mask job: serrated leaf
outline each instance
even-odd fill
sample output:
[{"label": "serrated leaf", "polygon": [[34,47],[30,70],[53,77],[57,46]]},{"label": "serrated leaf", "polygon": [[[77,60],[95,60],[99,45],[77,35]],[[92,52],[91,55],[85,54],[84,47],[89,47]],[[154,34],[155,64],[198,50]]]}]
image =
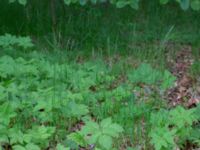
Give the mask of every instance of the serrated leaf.
[{"label": "serrated leaf", "polygon": [[26,145],[26,149],[29,150],[40,150],[40,147],[39,146],[34,144],[35,143],[29,143]]},{"label": "serrated leaf", "polygon": [[82,146],[85,146],[86,145],[84,137],[78,132],[74,132],[76,133],[72,133],[66,137],[69,137],[67,138]]},{"label": "serrated leaf", "polygon": [[94,133],[99,130],[99,125],[97,123],[90,121],[85,123],[87,124],[82,128],[81,133],[83,133],[85,135]]},{"label": "serrated leaf", "polygon": [[0,123],[5,124],[3,125],[8,125],[10,121],[10,119],[16,116],[17,115],[14,110],[12,106],[8,103],[5,103],[1,105],[0,108]]},{"label": "serrated leaf", "polygon": [[151,142],[154,145],[155,149],[156,150],[160,150],[164,148],[164,149],[168,149],[172,146],[175,145],[174,140],[174,135],[175,133],[168,130],[168,127],[158,127],[160,128],[155,128],[150,132]]},{"label": "serrated leaf", "polygon": [[70,150],[70,149],[66,147],[59,143],[58,145],[57,143],[56,150]]},{"label": "serrated leaf", "polygon": [[100,124],[101,127],[104,128],[105,128],[111,125],[112,123],[112,121],[110,117],[109,118],[103,119]]},{"label": "serrated leaf", "polygon": [[26,148],[20,145],[14,145],[13,148],[13,150],[26,150]]},{"label": "serrated leaf", "polygon": [[170,115],[171,119],[170,118],[171,123],[181,129],[182,128],[183,128],[187,125],[192,125],[194,121],[196,121],[197,118],[196,117],[194,113],[195,110],[193,109],[187,110],[180,106],[179,106],[174,109],[170,111]]},{"label": "serrated leaf", "polygon": [[98,140],[98,139],[101,135],[102,133],[100,131],[96,131],[95,133],[90,136],[88,142],[89,140],[89,144],[95,144]]},{"label": "serrated leaf", "polygon": [[13,128],[12,127],[9,131],[9,136],[11,145],[12,144],[17,144],[15,143],[23,144],[24,140],[23,142],[23,134],[20,130]]},{"label": "serrated leaf", "polygon": [[120,133],[123,132],[123,128],[119,125],[114,123],[111,125],[113,131],[118,132],[116,133]]},{"label": "serrated leaf", "polygon": [[87,114],[89,111],[87,106],[83,104],[77,104],[74,102],[70,102],[69,105],[70,114],[73,116],[78,117],[80,117]]},{"label": "serrated leaf", "polygon": [[103,136],[100,136],[98,141],[101,146],[102,147],[108,150],[110,150],[112,147],[112,142],[113,144],[112,139],[110,136],[106,135],[101,135]]},{"label": "serrated leaf", "polygon": [[102,131],[104,135],[105,134],[110,136],[113,137],[118,137],[119,135],[119,133],[123,132],[123,129],[120,125],[116,124],[111,124],[111,125],[105,128],[104,127]]}]

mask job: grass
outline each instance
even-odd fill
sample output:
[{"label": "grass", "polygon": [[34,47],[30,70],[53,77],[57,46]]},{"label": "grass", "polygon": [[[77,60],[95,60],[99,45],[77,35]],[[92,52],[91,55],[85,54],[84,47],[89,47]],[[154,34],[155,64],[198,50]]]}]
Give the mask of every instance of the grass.
[{"label": "grass", "polygon": [[[170,141],[170,138],[180,137],[183,143],[176,143],[183,146],[185,138],[195,144],[195,140],[198,140],[198,136],[190,133],[197,128],[190,123],[197,120],[196,112],[200,109],[187,110],[183,108],[169,110],[165,100],[162,99],[164,91],[173,84],[175,78],[171,75],[166,76],[163,71],[156,69],[148,64],[134,63],[128,64],[126,59],[120,59],[111,65],[102,58],[88,60],[84,60],[80,62],[69,60],[65,52],[59,51],[48,53],[33,51],[21,53],[18,48],[14,48],[18,53],[11,53],[4,48],[0,58],[0,75],[1,79],[0,90],[0,102],[1,104],[0,115],[4,116],[0,121],[3,128],[0,128],[2,145],[5,147],[7,145],[15,149],[18,147],[29,149],[30,146],[36,149],[44,149],[48,147],[59,150],[58,147],[77,149],[81,146],[86,147],[91,146],[90,140],[92,141],[96,148],[107,149],[115,148],[130,149],[155,149],[152,147],[157,147],[156,143],[159,143],[160,136],[170,135],[164,142]],[[163,124],[173,125],[177,131],[175,135],[171,135],[171,130],[168,126],[163,126]],[[161,140],[161,147],[165,147],[169,149],[175,144],[173,141],[163,145]],[[183,122],[180,118],[173,118],[167,114],[172,111],[174,116],[185,117]],[[90,139],[89,138],[93,138],[98,135],[98,140]],[[105,141],[102,140],[103,137],[108,139]],[[169,119],[163,120],[163,116]],[[182,134],[184,129],[188,130]],[[30,137],[29,141],[25,137]],[[7,138],[11,139],[10,143]],[[15,67],[19,68],[16,71]],[[88,135],[93,135],[87,138]],[[165,115],[162,111],[166,112]]]},{"label": "grass", "polygon": [[[52,50],[52,46],[48,44],[47,39],[48,40],[59,48],[63,48],[69,50],[73,50],[77,49],[86,51],[90,51],[93,49],[106,51],[109,47],[111,51],[125,51],[134,50],[135,44],[139,44],[159,41],[163,39],[171,27],[175,26],[170,36],[170,40],[178,42],[184,42],[191,43],[198,42],[200,32],[198,27],[199,19],[196,19],[200,13],[189,10],[185,12],[180,9],[173,3],[163,7],[156,2],[146,2],[141,4],[140,10],[136,11],[127,7],[123,9],[117,9],[107,4],[99,6],[90,6],[80,7],[75,5],[69,8],[62,9],[58,3],[56,13],[57,17],[56,33],[52,33],[52,24],[50,14],[51,13],[47,6],[39,5],[36,10],[37,0],[30,6],[24,8],[15,4],[10,5],[1,10],[1,19],[2,23],[0,31],[2,33],[8,32],[22,35],[25,34],[31,35],[39,39],[38,41],[44,40],[41,44],[47,44]],[[1,3],[5,5],[4,0]],[[46,10],[45,13],[41,10]],[[12,19],[14,17],[17,19]]]},{"label": "grass", "polygon": [[[27,49],[22,46],[1,47],[0,56],[0,117],[0,126],[0,142],[3,147],[10,146],[15,149],[40,149],[51,148],[59,150],[70,148],[75,149],[94,146],[98,148],[111,150],[111,148],[132,150],[133,149],[171,149],[184,146],[187,140],[195,147],[199,146],[200,141],[198,124],[193,123],[199,121],[199,107],[189,110],[181,107],[175,108],[169,108],[167,101],[163,99],[165,91],[174,84],[174,78],[171,74],[167,74],[167,54],[173,59],[175,52],[181,49],[183,43],[192,45],[196,63],[191,67],[191,71],[194,76],[199,76],[199,47],[200,31],[199,27],[200,21],[198,17],[200,12],[186,11],[179,10],[174,2],[166,6],[161,6],[155,1],[142,3],[138,11],[129,8],[117,9],[107,4],[81,7],[76,5],[64,8],[57,4],[56,18],[57,22],[56,26],[52,26],[51,12],[46,4],[37,5],[39,1],[33,1],[26,7],[22,7],[16,4],[7,5],[5,0],[0,2],[3,7],[0,11],[0,34],[11,33],[17,35],[30,35],[35,46]],[[93,135],[97,136],[97,140],[91,139]],[[116,131],[111,133],[107,131]]]}]

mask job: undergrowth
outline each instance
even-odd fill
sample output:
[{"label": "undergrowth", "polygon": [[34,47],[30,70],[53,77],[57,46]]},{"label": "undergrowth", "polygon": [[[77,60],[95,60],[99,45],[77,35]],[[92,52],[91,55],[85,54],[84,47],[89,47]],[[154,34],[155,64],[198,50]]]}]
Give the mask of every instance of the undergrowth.
[{"label": "undergrowth", "polygon": [[[180,106],[173,108],[167,108],[167,103],[164,97],[166,90],[173,86],[176,79],[168,70],[161,71],[149,64],[145,63],[141,63],[134,67],[127,67],[123,72],[115,71],[115,65],[120,67],[120,61],[112,64],[112,67],[102,59],[76,62],[67,60],[62,53],[58,54],[58,59],[54,60],[50,56],[34,51],[34,46],[29,38],[6,35],[0,38],[1,53],[0,60],[0,139],[1,149],[28,150],[53,149],[59,150],[76,149],[85,148],[99,150],[116,150],[121,149],[134,150],[145,149],[170,150],[184,147],[189,142],[196,147],[200,146],[200,137],[199,118],[200,106],[192,109],[187,109]],[[20,56],[21,53],[26,53]]]}]

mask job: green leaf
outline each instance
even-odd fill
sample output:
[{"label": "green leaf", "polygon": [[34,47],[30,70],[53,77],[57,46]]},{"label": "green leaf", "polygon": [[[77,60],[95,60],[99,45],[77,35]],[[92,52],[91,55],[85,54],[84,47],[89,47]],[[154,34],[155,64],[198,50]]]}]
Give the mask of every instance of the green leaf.
[{"label": "green leaf", "polygon": [[40,147],[32,143],[28,143],[26,146],[26,149],[29,150],[40,150]]},{"label": "green leaf", "polygon": [[176,76],[175,78],[169,71],[165,70],[163,77],[163,81],[161,85],[161,88],[165,90],[165,89],[169,88],[173,85],[175,80],[176,80]]},{"label": "green leaf", "polygon": [[98,138],[102,135],[101,131],[96,131],[95,133],[90,136],[88,142],[89,140],[89,144],[95,144],[98,140]]},{"label": "green leaf", "polygon": [[118,8],[122,8],[129,4],[129,2],[127,1],[117,1],[116,6]]},{"label": "green leaf", "polygon": [[85,134],[83,135],[92,134],[99,130],[99,125],[95,122],[90,121],[85,123],[87,124],[82,128],[81,133]]},{"label": "green leaf", "polygon": [[19,4],[24,5],[26,5],[27,1],[28,0],[18,0]]},{"label": "green leaf", "polygon": [[97,0],[91,0],[92,4],[96,4],[97,2]]},{"label": "green leaf", "polygon": [[164,148],[165,149],[170,149],[172,145],[173,146],[175,145],[174,140],[175,133],[171,131],[168,130],[168,127],[158,127],[153,129],[152,130],[149,135],[150,135],[151,139],[151,143],[154,145],[155,149],[156,150],[160,150]]},{"label": "green leaf", "polygon": [[64,0],[64,2],[66,5],[70,5],[71,4],[71,0]]},{"label": "green leaf", "polygon": [[[6,134],[4,135],[1,134],[0,139],[0,143],[9,143],[9,139],[7,135]],[[4,130],[6,130],[5,128]]]},{"label": "green leaf", "polygon": [[189,125],[190,127],[193,123],[193,122],[197,120],[197,119],[194,113],[196,111],[193,109],[187,110],[180,106],[179,106],[174,109],[170,111],[170,118],[171,116],[170,121],[171,123],[179,128],[179,129],[184,128],[184,127]]},{"label": "green leaf", "polygon": [[23,134],[20,130],[13,128],[12,127],[9,131],[9,135],[10,141],[11,144],[15,144],[18,143],[23,144],[24,140],[23,142]]},{"label": "green leaf", "polygon": [[192,0],[191,3],[191,7],[192,9],[197,11],[200,10],[200,0]]},{"label": "green leaf", "polygon": [[68,138],[69,139],[81,146],[85,146],[86,144],[84,137],[78,132],[74,132],[76,133],[72,133],[67,136]]},{"label": "green leaf", "polygon": [[57,143],[56,150],[69,150],[71,149],[67,148],[61,144],[59,143],[58,145]]},{"label": "green leaf", "polygon": [[112,121],[110,117],[109,118],[103,119],[100,124],[101,127],[104,128],[105,128],[111,125],[112,123]]},{"label": "green leaf", "polygon": [[98,141],[101,146],[102,147],[108,150],[110,150],[112,147],[112,142],[113,144],[112,139],[110,136],[106,135],[103,135],[99,137],[99,141]]},{"label": "green leaf", "polygon": [[5,124],[3,125],[8,125],[10,121],[10,119],[16,116],[17,115],[12,107],[9,103],[4,103],[4,104],[0,106],[0,123]]},{"label": "green leaf", "polygon": [[118,137],[119,135],[119,133],[123,132],[123,128],[119,125],[114,123],[115,124],[111,124],[111,125],[107,127],[102,129],[103,134],[110,135],[108,136],[114,137]]},{"label": "green leaf", "polygon": [[87,2],[87,0],[79,0],[80,5],[84,6]]},{"label": "green leaf", "polygon": [[74,102],[70,102],[68,105],[69,109],[67,109],[71,111],[69,111],[70,115],[71,115],[75,117],[80,117],[87,114],[89,111],[87,106],[83,104],[77,104]]},{"label": "green leaf", "polygon": [[162,4],[166,4],[170,1],[168,0],[160,0],[160,3]]},{"label": "green leaf", "polygon": [[9,3],[12,3],[16,1],[17,0],[9,0]]},{"label": "green leaf", "polygon": [[50,138],[53,134],[55,130],[55,127],[48,127],[41,125],[43,126],[36,126],[32,129],[30,129],[28,133],[31,137],[33,142],[36,143],[40,143],[42,141],[48,140],[48,138]]},{"label": "green leaf", "polygon": [[139,2],[136,0],[132,1],[131,1],[129,5],[130,5],[130,7],[137,10],[138,8],[139,10]]},{"label": "green leaf", "polygon": [[20,145],[14,145],[13,148],[13,150],[26,150],[26,148]]},{"label": "green leaf", "polygon": [[180,3],[180,5],[183,10],[187,10],[189,8],[190,4],[190,0],[181,0]]},{"label": "green leaf", "polygon": [[130,72],[128,75],[129,80],[134,83],[141,83],[152,84],[156,84],[160,79],[161,81],[162,77],[161,72],[160,72],[157,70],[152,68],[151,65],[144,63],[142,63],[138,68]]}]

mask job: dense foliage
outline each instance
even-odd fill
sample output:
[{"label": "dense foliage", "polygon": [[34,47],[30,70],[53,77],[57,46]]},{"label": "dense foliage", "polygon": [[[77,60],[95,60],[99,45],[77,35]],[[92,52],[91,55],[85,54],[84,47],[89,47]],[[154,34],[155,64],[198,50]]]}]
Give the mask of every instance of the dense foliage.
[{"label": "dense foliage", "polygon": [[[200,37],[199,19],[200,11],[200,0],[64,0],[0,0],[1,9],[0,14],[0,117],[0,150],[82,150],[86,149],[97,150],[183,150],[200,147],[200,108],[198,91],[193,93],[194,89],[199,87],[200,61],[199,41]],[[195,55],[195,59],[179,55],[180,61],[174,60],[176,53],[179,49],[185,49]],[[180,77],[182,74],[191,77],[190,85],[183,86],[178,84],[182,81]],[[175,95],[174,101],[169,98],[168,94],[175,89],[175,93],[171,92],[173,97]],[[191,48],[182,44],[197,46],[196,51]],[[175,107],[178,103],[176,96],[182,100],[180,105]],[[190,92],[193,94],[191,98],[186,94]],[[187,72],[183,72],[184,68],[189,68]],[[191,65],[190,69],[187,64]]]},{"label": "dense foliage", "polygon": [[[160,71],[147,63],[143,63],[135,68],[123,62],[119,62],[110,66],[101,59],[95,61],[77,62],[69,62],[63,54],[49,55],[34,51],[34,46],[29,37],[18,37],[7,34],[0,37],[1,54],[0,61],[0,145],[6,149],[11,148],[15,150],[36,150],[49,148],[58,150],[77,149],[81,147],[88,148],[93,148],[96,150],[116,150],[122,148],[129,150],[145,148],[160,150],[164,149],[169,150],[182,146],[189,141],[195,145],[200,146],[200,129],[197,122],[200,120],[200,106],[189,110],[180,106],[172,109],[167,108],[163,96],[166,90],[172,86],[176,78],[168,71]],[[125,79],[121,82],[121,71],[125,74]],[[116,71],[121,69],[120,72]]]},{"label": "dense foliage", "polygon": [[[116,5],[116,7],[120,8],[124,7],[128,5],[133,8],[136,9],[138,9],[140,0],[109,0],[110,3]],[[176,0],[174,1],[178,2],[183,10],[187,10],[190,6],[193,10],[200,10],[200,0]],[[104,3],[108,1],[106,0],[89,0],[91,1],[85,0],[64,0],[64,2],[67,6],[68,5],[76,3],[79,3],[80,5],[84,5],[88,3],[89,2],[93,3],[91,4]],[[10,3],[12,3],[16,1],[20,4],[23,5],[27,5],[25,4],[29,1],[27,0],[9,0]],[[170,0],[160,0],[160,3],[163,4],[167,4]]]}]

